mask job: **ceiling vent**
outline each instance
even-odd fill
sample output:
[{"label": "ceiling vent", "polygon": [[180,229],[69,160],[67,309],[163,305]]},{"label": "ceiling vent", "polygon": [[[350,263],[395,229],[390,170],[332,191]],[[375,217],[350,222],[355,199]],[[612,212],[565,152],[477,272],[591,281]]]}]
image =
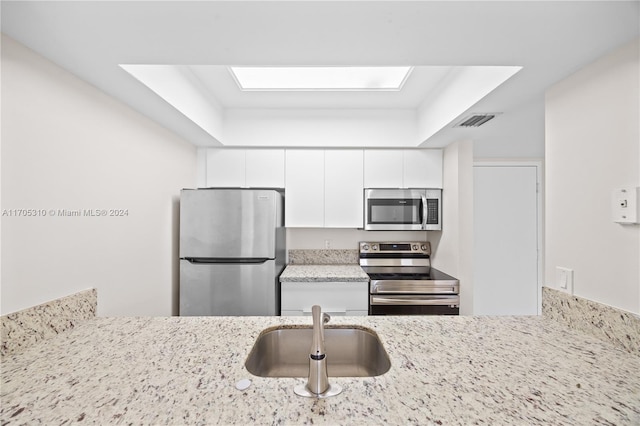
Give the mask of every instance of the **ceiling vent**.
[{"label": "ceiling vent", "polygon": [[453,127],[461,127],[465,128],[470,127],[478,127],[484,124],[492,119],[500,113],[486,113],[484,114],[474,114],[465,118]]}]

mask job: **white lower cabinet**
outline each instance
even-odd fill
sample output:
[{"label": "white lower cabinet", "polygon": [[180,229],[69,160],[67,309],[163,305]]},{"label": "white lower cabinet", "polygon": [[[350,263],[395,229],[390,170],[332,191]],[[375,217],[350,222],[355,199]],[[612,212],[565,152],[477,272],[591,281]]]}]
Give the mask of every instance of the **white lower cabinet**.
[{"label": "white lower cabinet", "polygon": [[320,305],[323,312],[336,316],[361,316],[368,315],[368,282],[281,282],[281,316],[296,316],[311,315],[311,309],[313,305]]}]

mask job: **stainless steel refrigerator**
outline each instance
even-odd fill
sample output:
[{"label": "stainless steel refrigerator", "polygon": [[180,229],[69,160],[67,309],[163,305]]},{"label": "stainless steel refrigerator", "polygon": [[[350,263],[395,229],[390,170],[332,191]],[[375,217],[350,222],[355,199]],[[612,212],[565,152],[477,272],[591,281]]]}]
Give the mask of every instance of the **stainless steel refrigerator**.
[{"label": "stainless steel refrigerator", "polygon": [[279,276],[285,266],[284,200],[281,191],[267,189],[185,189],[181,191],[180,206],[180,316],[280,315],[280,299]]}]

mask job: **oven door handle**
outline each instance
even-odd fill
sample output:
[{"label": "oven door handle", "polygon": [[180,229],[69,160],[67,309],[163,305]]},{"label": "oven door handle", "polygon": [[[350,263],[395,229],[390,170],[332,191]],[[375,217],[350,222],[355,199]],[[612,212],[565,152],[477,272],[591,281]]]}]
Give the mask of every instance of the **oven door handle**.
[{"label": "oven door handle", "polygon": [[453,296],[444,298],[424,297],[387,297],[371,296],[370,301],[371,305],[396,305],[435,306],[459,306],[459,296]]}]

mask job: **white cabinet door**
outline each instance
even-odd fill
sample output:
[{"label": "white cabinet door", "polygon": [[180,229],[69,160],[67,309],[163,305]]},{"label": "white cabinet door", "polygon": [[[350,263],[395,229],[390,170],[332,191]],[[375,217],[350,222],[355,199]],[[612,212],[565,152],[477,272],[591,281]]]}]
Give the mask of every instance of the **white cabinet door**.
[{"label": "white cabinet door", "polygon": [[399,188],[403,187],[403,150],[364,150],[364,188]]},{"label": "white cabinet door", "polygon": [[407,150],[364,150],[364,188],[442,188],[442,149],[411,149]]},{"label": "white cabinet door", "polygon": [[312,305],[321,305],[322,311],[333,315],[368,315],[368,282],[282,282],[281,287],[281,315],[310,315]]},{"label": "white cabinet door", "polygon": [[206,186],[211,187],[268,187],[283,188],[285,184],[285,161],[284,150],[280,149],[206,149]]},{"label": "white cabinet door", "polygon": [[333,228],[363,228],[363,150],[326,150],[325,155],[324,182],[324,227]]},{"label": "white cabinet door", "polygon": [[324,227],[324,150],[286,150],[285,195],[285,227]]},{"label": "white cabinet door", "polygon": [[410,188],[442,188],[442,158],[442,150],[438,149],[413,149],[404,151],[403,162],[403,187]]},{"label": "white cabinet door", "polygon": [[208,149],[206,157],[206,187],[245,187],[245,150],[239,149]]},{"label": "white cabinet door", "polygon": [[246,149],[246,187],[263,187],[284,188],[285,184],[285,154],[283,149]]}]

